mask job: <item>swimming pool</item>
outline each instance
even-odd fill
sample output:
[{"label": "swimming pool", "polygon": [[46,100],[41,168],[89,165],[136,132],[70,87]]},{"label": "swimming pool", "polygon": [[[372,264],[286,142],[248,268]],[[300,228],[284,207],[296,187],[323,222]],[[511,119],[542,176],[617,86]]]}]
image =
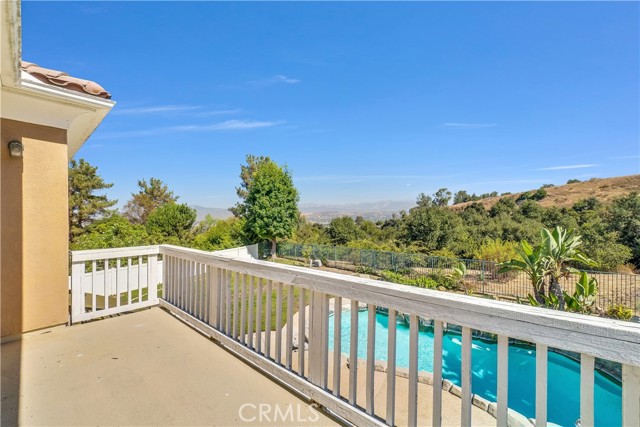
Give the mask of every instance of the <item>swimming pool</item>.
[{"label": "swimming pool", "polygon": [[[575,422],[579,417],[579,404],[580,364],[571,359],[553,352],[548,352],[548,421],[562,426],[573,427]],[[509,407],[530,418],[535,418],[535,347],[524,347],[509,345]],[[472,346],[472,392],[481,396],[490,401],[496,401],[497,353],[497,344],[474,339]],[[621,386],[600,373],[596,371],[594,397],[596,426],[621,426]],[[443,335],[443,377],[460,386],[461,354],[461,340],[459,334],[448,332]],[[427,330],[419,332],[418,370],[432,372],[433,354],[433,332]],[[387,314],[377,313],[375,333],[375,359],[387,361],[388,318]],[[409,327],[402,322],[397,322],[396,367],[409,367]],[[358,358],[366,360],[367,324],[367,310],[358,313]],[[350,345],[350,311],[344,311],[342,315],[341,330],[342,341],[341,352],[348,356]],[[329,347],[333,350],[333,315],[329,323]]]}]

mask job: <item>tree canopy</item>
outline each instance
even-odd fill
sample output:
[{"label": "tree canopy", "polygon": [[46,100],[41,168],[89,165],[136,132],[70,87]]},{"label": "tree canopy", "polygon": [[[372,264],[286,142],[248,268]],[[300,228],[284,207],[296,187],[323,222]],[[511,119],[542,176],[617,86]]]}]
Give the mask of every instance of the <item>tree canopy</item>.
[{"label": "tree canopy", "polygon": [[96,166],[93,166],[83,159],[78,160],[71,160],[69,166],[68,178],[69,186],[69,237],[71,241],[83,234],[92,223],[110,213],[109,208],[113,207],[117,202],[117,200],[109,200],[105,194],[96,194],[101,190],[111,188],[113,184],[107,183],[98,175]]},{"label": "tree canopy", "polygon": [[165,243],[184,244],[188,244],[192,236],[191,233],[192,227],[196,219],[196,211],[185,204],[166,204],[156,209],[148,216],[146,224],[147,231],[152,235],[155,234],[159,235]]},{"label": "tree canopy", "polygon": [[152,211],[165,204],[171,203],[175,203],[179,197],[174,195],[169,189],[167,185],[160,180],[152,177],[148,182],[143,179],[138,181],[138,185],[140,189],[138,193],[132,193],[132,199],[128,201],[124,208],[123,215],[133,223],[138,224],[144,224]]},{"label": "tree canopy", "polygon": [[272,254],[275,254],[276,239],[290,238],[298,226],[299,216],[297,205],[299,198],[298,192],[293,183],[291,175],[286,168],[281,167],[271,160],[265,160],[254,170],[252,178],[248,186],[248,192],[244,204],[245,232],[250,239],[267,240],[272,241]]},{"label": "tree canopy", "polygon": [[255,173],[259,167],[265,164],[272,163],[271,159],[267,156],[256,156],[248,154],[246,157],[246,164],[241,166],[241,171],[240,176],[241,182],[239,187],[236,187],[236,193],[240,200],[234,207],[228,209],[237,217],[241,217],[245,215],[247,209],[246,202],[249,192],[249,188],[253,180]]}]

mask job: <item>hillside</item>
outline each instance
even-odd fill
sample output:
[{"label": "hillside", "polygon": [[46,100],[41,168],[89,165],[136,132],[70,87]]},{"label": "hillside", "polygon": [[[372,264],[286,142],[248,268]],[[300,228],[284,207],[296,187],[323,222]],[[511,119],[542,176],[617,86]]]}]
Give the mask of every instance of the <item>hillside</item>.
[{"label": "hillside", "polygon": [[[593,178],[587,181],[546,188],[547,196],[538,202],[541,206],[548,207],[554,206],[559,207],[570,207],[577,201],[591,197],[594,197],[605,203],[610,202],[613,198],[635,192],[640,192],[640,174],[627,176],[608,178]],[[499,200],[504,197],[507,198],[517,199],[523,192],[508,195],[488,198],[477,201],[489,209]],[[451,206],[454,209],[461,209],[475,202],[466,202]],[[530,193],[538,189],[531,189]]]}]

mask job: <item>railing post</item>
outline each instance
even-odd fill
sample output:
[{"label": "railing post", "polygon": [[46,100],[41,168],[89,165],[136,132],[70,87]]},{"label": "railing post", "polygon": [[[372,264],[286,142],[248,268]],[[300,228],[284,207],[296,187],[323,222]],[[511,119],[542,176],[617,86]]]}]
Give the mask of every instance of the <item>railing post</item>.
[{"label": "railing post", "polygon": [[[158,266],[158,254],[148,255],[148,300],[151,302],[158,302],[158,294],[157,290],[158,286],[157,270]],[[163,283],[163,287],[165,286]]]},{"label": "railing post", "polygon": [[326,387],[326,371],[325,373],[326,364],[323,359],[328,356],[325,350],[327,345],[326,338],[329,331],[325,331],[327,322],[326,321],[328,315],[326,302],[327,294],[317,291],[311,291],[310,317],[309,358],[308,362],[309,376],[309,381],[318,386],[324,388]]},{"label": "railing post", "polygon": [[71,285],[72,299],[71,306],[71,315],[70,324],[78,322],[78,316],[84,313],[85,307],[85,301],[83,285],[84,271],[84,262],[72,262]]}]

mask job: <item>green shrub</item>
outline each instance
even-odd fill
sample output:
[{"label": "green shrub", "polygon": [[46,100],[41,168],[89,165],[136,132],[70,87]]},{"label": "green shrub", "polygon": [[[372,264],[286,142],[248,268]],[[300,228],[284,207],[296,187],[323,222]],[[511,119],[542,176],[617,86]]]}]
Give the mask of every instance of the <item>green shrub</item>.
[{"label": "green shrub", "polygon": [[432,289],[437,287],[438,283],[431,278],[424,276],[420,276],[413,278],[406,275],[397,273],[389,270],[385,270],[379,273],[382,280],[394,283],[406,285]]},{"label": "green shrub", "polygon": [[425,276],[431,279],[437,283],[437,287],[441,287],[447,290],[457,290],[459,287],[457,282],[450,277],[444,274],[440,273],[432,273]]},{"label": "green shrub", "polygon": [[544,199],[547,195],[547,191],[543,188],[539,188],[531,197],[531,199],[534,200],[538,201]]},{"label": "green shrub", "polygon": [[632,309],[628,307],[620,304],[609,307],[606,311],[606,316],[611,318],[628,321],[633,317],[633,313]]},{"label": "green shrub", "polygon": [[503,262],[508,261],[517,257],[516,249],[517,245],[515,242],[503,241],[500,239],[493,239],[489,240],[486,240],[474,254],[474,257],[480,260],[498,262]]}]

